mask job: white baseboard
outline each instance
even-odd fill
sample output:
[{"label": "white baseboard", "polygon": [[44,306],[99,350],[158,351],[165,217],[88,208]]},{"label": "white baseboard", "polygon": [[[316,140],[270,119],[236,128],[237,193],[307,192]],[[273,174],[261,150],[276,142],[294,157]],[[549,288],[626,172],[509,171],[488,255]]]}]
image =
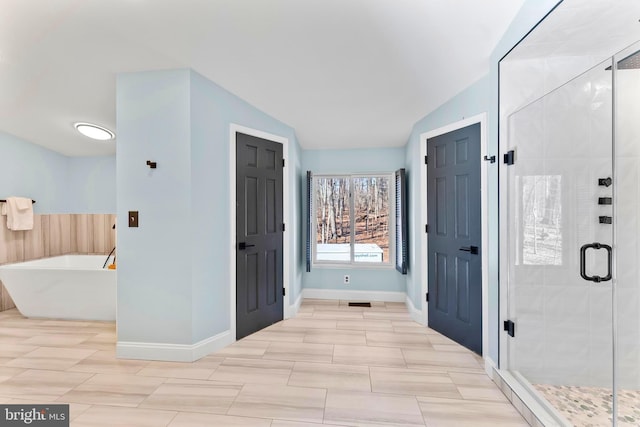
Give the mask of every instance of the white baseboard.
[{"label": "white baseboard", "polygon": [[412,301],[408,296],[409,295],[405,295],[405,304],[413,320],[418,323],[424,325],[423,320],[422,311],[415,308]]},{"label": "white baseboard", "polygon": [[229,345],[235,341],[235,337],[228,330],[191,345],[181,344],[130,342],[119,341],[116,346],[116,358],[166,361],[187,362],[192,362]]},{"label": "white baseboard", "polygon": [[487,356],[483,356],[485,364],[485,372],[489,377],[493,379],[494,371],[494,370],[497,371],[497,366],[493,360],[489,357]]},{"label": "white baseboard", "polygon": [[295,317],[298,313],[303,299],[303,292],[301,292],[294,304],[293,304],[289,306],[288,317],[291,318]]},{"label": "white baseboard", "polygon": [[336,300],[345,300],[360,301],[364,302],[369,301],[398,302],[405,302],[406,293],[402,292],[382,291],[343,290],[333,289],[303,288],[302,297],[306,298]]}]

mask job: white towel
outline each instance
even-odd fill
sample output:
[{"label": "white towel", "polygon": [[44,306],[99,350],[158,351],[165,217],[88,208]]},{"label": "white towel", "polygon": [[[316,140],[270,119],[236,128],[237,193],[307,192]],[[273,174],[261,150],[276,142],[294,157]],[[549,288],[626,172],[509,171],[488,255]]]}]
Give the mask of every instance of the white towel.
[{"label": "white towel", "polygon": [[32,201],[31,199],[16,197],[8,197],[6,202],[7,220],[7,228],[14,231],[23,230],[32,230],[33,226],[34,218]]}]

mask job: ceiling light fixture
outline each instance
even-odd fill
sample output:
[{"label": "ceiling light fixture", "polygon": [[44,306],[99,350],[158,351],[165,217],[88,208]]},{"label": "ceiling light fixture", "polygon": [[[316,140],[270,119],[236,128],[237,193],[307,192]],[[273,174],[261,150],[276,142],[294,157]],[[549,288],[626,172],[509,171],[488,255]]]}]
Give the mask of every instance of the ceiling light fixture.
[{"label": "ceiling light fixture", "polygon": [[94,124],[83,122],[79,122],[74,124],[74,126],[79,132],[88,137],[94,139],[103,141],[110,140],[115,138],[115,134],[110,130],[100,126]]}]

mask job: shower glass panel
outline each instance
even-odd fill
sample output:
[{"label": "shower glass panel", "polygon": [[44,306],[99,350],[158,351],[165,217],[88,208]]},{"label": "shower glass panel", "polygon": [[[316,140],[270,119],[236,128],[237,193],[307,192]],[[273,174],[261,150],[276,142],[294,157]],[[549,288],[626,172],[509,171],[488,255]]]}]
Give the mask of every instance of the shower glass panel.
[{"label": "shower glass panel", "polygon": [[615,173],[616,179],[615,196],[616,267],[614,277],[616,281],[615,297],[616,301],[617,341],[616,364],[616,378],[618,409],[618,425],[640,426],[640,282],[639,278],[640,252],[638,245],[640,238],[640,226],[638,214],[640,206],[640,68],[640,42],[614,56],[616,68],[614,80],[615,118]]},{"label": "shower glass panel", "polygon": [[[598,65],[510,115],[507,121],[507,150],[515,150],[515,164],[507,168],[508,176],[507,214],[508,222],[508,319],[515,321],[515,336],[508,340],[509,367],[513,375],[530,386],[543,404],[551,403],[566,420],[575,425],[610,425],[613,389],[613,282],[606,279],[613,267],[610,256],[613,239],[613,199],[612,74],[610,60]],[[588,424],[571,416],[576,413],[593,423]]]}]

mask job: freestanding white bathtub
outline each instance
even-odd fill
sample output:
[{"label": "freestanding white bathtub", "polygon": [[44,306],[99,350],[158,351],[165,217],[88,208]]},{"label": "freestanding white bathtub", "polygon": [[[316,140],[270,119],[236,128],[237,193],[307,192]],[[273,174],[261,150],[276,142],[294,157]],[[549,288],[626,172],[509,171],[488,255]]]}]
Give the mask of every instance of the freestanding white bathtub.
[{"label": "freestanding white bathtub", "polygon": [[116,320],[116,271],[102,268],[107,255],[65,255],[25,262],[0,266],[0,278],[21,314],[27,317],[44,318],[94,320]]}]

